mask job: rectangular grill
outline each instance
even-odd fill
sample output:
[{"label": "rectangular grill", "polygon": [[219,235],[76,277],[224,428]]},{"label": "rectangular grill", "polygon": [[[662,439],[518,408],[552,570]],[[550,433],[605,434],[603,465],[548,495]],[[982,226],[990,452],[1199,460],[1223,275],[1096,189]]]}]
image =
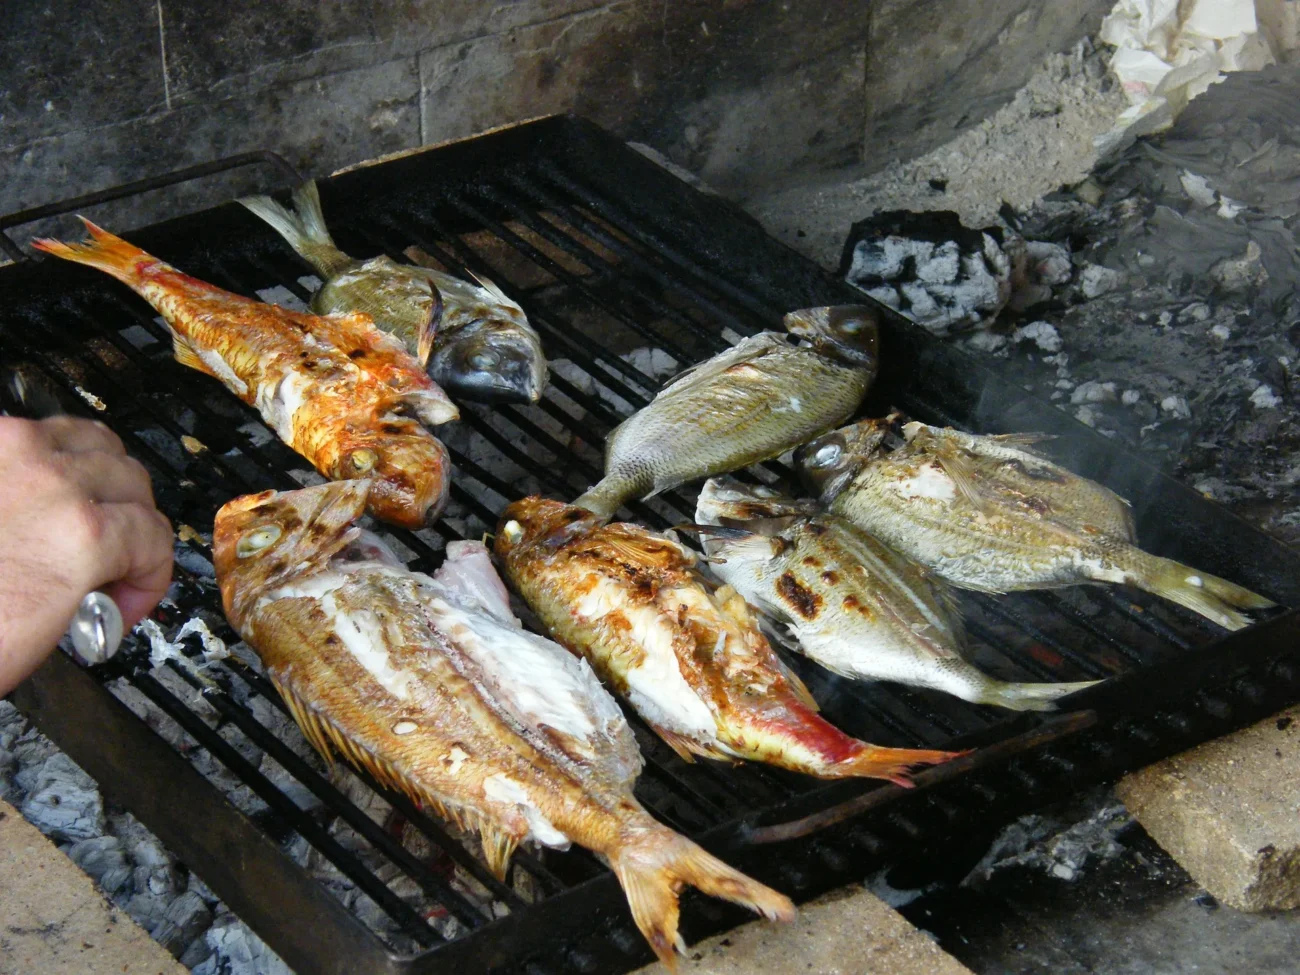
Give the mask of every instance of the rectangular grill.
[{"label": "rectangular grill", "polygon": [[[156,672],[141,641],[131,640],[111,663],[88,671],[57,653],[13,698],[117,802],[132,810],[295,969],[316,972],[623,972],[651,960],[611,873],[585,850],[518,852],[507,884],[498,883],[448,828],[391,792],[383,795],[426,840],[418,857],[363,811],[304,750],[280,700],[255,666],[238,657],[202,666],[197,644]],[[486,273],[524,306],[553,359],[568,360],[537,407],[463,407],[461,430],[444,433],[456,466],[448,515],[427,532],[391,531],[421,571],[433,570],[445,541],[491,531],[504,504],[533,491],[571,499],[599,478],[603,437],[659,386],[633,349],[656,348],[682,368],[766,327],[795,307],[863,301],[860,294],[768,237],[732,205],[687,186],[591,124],[559,116],[339,175],[321,184],[328,221],[342,249],[359,257],[418,245],[453,271]],[[998,678],[1045,681],[1114,678],[1072,700],[1070,713],[1015,716],[921,690],[844,681],[792,656],[828,718],[849,733],[885,746],[986,748],[920,775],[914,791],[859,781],[830,784],[759,765],[686,764],[631,714],[647,763],[636,794],[656,816],[758,878],[801,900],[907,858],[920,871],[1020,813],[1300,701],[1300,623],[1288,610],[1231,637],[1183,610],[1123,589],[1097,587],[996,597],[962,594],[975,661]],[[308,465],[267,431],[253,410],[172,360],[167,332],[143,302],[98,273],[49,260],[0,268],[0,357],[30,363],[66,393],[75,411],[106,420],[151,471],[159,504],[175,523],[208,533],[217,507],[237,494],[301,486]],[[980,432],[1039,431],[1056,435],[1048,454],[1132,500],[1143,547],[1245,584],[1287,606],[1300,605],[1300,557],[959,352],[886,312],[881,373],[863,414],[898,408],[914,418]],[[279,287],[306,301],[305,268],[271,230],[234,204],[130,233],[130,240],[195,276],[246,295]],[[162,609],[169,629],[201,612],[215,625],[221,611],[202,539],[187,531],[175,605]],[[743,911],[688,893],[683,902],[683,932],[690,941],[739,923]],[[694,492],[689,487],[631,507],[637,517],[656,529],[692,519]],[[358,888],[362,906],[351,910],[292,856],[305,845]],[[152,729],[119,701],[148,699],[168,717]],[[256,750],[280,766],[273,777],[247,757]],[[773,462],[750,474],[768,480],[790,473]],[[320,804],[306,811],[293,799],[307,793]],[[482,886],[468,897],[465,877]]]}]

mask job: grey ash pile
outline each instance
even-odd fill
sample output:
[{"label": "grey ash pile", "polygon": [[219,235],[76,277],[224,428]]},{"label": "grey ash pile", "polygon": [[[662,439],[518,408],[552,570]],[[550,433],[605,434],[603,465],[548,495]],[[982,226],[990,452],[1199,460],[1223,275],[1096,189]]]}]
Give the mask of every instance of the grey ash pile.
[{"label": "grey ash pile", "polygon": [[[1300,66],[1230,75],[1191,104],[1168,133],[1131,146],[1076,187],[1050,195],[1022,213],[1004,206],[1002,227],[942,235],[943,215],[883,213],[856,226],[841,266],[849,280],[940,334],[952,334],[976,355],[997,357],[1019,382],[1094,428],[1141,451],[1148,458],[1287,541],[1300,542],[1300,428],[1295,372],[1300,366],[1300,250]],[[1002,284],[1001,302],[989,302],[989,280]]]}]

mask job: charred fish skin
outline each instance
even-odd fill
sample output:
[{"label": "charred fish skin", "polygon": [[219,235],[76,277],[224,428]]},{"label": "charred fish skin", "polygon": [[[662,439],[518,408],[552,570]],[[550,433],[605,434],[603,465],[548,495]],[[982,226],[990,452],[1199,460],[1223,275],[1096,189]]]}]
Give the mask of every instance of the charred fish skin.
[{"label": "charred fish skin", "polygon": [[798,457],[805,476],[834,511],[958,587],[994,593],[1062,587],[1090,582],[1126,583],[1177,603],[1232,631],[1251,623],[1241,610],[1264,609],[1274,603],[1231,582],[1141,550],[1132,543],[1127,513],[1119,499],[1095,484],[1028,454],[1005,467],[1007,437],[972,445],[968,435],[912,424],[906,444],[889,454],[880,450],[882,421],[864,421],[811,442]]},{"label": "charred fish skin", "polygon": [[367,482],[350,481],[279,493],[270,491],[233,500],[219,511],[214,530],[214,562],[227,616],[256,652],[308,740],[328,761],[341,756],[464,828],[479,831],[490,868],[502,878],[515,847],[526,840],[561,849],[576,841],[606,859],[626,891],[634,919],[656,952],[671,967],[677,939],[677,892],[687,883],[781,921],[793,917],[791,901],[726,865],[651,817],[632,795],[642,760],[625,717],[585,663],[552,642],[521,629],[485,548],[478,542],[451,543],[446,562],[433,577],[409,571],[374,537],[353,525],[364,509]]},{"label": "charred fish skin", "polygon": [[494,546],[510,580],[558,641],[587,660],[685,760],[697,756],[728,760],[756,760],[823,778],[878,777],[909,786],[908,768],[953,758],[950,752],[875,747],[844,734],[816,714],[816,706],[800,681],[781,663],[734,590],[709,591],[695,572],[691,553],[674,541],[633,524],[602,524],[600,517],[579,507],[534,497],[518,501],[504,511]]},{"label": "charred fish skin", "polygon": [[[944,582],[841,517],[782,496],[767,487],[746,485],[729,477],[708,480],[699,497],[696,516],[712,572],[754,605],[788,627],[801,652],[835,673],[856,680],[884,680],[946,692],[967,701],[1019,710],[1053,710],[1057,699],[1090,686],[1095,682],[1031,683],[999,681],[983,673],[966,660],[962,622]],[[722,529],[710,534],[708,525]]]},{"label": "charred fish skin", "polygon": [[627,500],[645,498],[693,480],[731,471],[774,457],[843,421],[857,408],[874,379],[877,366],[878,322],[875,311],[865,306],[833,306],[793,311],[785,317],[786,330],[806,344],[792,345],[784,334],[762,332],[678,375],[656,395],[654,400],[615,429],[607,439],[604,478],[575,502],[608,520]]},{"label": "charred fish skin", "polygon": [[430,376],[455,398],[497,403],[530,403],[539,401],[547,382],[547,365],[540,339],[521,306],[486,278],[470,282],[421,263],[428,258],[414,248],[407,252],[416,265],[403,264],[383,255],[364,261],[355,260],[336,246],[326,226],[316,184],[310,181],[292,191],[293,210],[264,195],[238,201],[277,231],[303,259],[313,266],[325,281],[312,297],[311,309],[319,314],[362,312],[371,316],[379,327],[399,337],[426,364]]},{"label": "charred fish skin", "polygon": [[369,478],[375,482],[369,495],[373,514],[403,527],[422,528],[437,516],[446,502],[451,464],[446,448],[420,423],[435,425],[458,417],[456,407],[398,342],[381,331],[364,315],[318,317],[255,301],[192,278],[86,220],[91,241],[70,245],[51,240],[34,241],[36,249],[102,270],[133,289],[162,315],[173,335],[176,360],[217,379],[245,403],[255,408],[282,439],[327,477],[337,479]]}]

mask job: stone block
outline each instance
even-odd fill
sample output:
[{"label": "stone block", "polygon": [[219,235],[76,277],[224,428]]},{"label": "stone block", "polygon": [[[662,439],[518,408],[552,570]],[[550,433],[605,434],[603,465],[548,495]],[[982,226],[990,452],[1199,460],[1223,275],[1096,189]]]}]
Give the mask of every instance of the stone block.
[{"label": "stone block", "polygon": [[1219,901],[1243,910],[1291,909],[1300,906],[1300,708],[1291,708],[1261,723],[1160,762],[1125,777],[1117,787],[1116,792],[1147,832]]},{"label": "stone block", "polygon": [[0,150],[76,129],[82,129],[141,115],[163,105],[165,98],[156,0],[122,0],[112,3],[87,3],[80,0],[46,0],[39,2],[5,2],[0,23]]},{"label": "stone block", "polygon": [[984,119],[1012,97],[1047,54],[1068,50],[1078,39],[1096,32],[1103,15],[1114,6],[1113,0],[1055,0],[1051,3],[1017,0],[881,0],[873,4],[865,76],[866,111],[863,156],[868,170],[883,168],[896,158],[914,158],[952,139],[959,131]]},{"label": "stone block", "polygon": [[[835,892],[800,907],[796,920],[787,925],[757,921],[690,947],[678,968],[680,975],[857,975],[968,975],[970,971],[885,903],[860,887]],[[639,971],[638,975],[667,975],[666,969],[658,962]]]}]

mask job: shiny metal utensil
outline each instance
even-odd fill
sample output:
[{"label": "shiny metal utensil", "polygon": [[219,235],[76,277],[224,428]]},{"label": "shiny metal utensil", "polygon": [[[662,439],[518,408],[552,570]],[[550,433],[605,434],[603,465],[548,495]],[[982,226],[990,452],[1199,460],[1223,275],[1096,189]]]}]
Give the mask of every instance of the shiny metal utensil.
[{"label": "shiny metal utensil", "polygon": [[[124,624],[120,610],[112,598],[100,591],[92,591],[82,599],[68,628],[68,638],[78,656],[89,665],[103,663],[113,656],[120,646],[124,633]],[[30,419],[41,419],[66,413],[54,394],[24,372],[23,367],[9,367],[3,370],[0,386],[0,411]]]}]

